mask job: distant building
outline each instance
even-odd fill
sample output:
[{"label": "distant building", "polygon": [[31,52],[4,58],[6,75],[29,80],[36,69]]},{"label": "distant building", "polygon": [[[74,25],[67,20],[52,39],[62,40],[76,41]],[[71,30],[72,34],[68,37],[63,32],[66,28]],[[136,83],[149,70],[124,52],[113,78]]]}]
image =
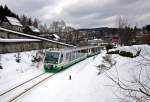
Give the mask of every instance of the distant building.
[{"label": "distant building", "polygon": [[149,44],[150,46],[150,34],[144,34],[143,36],[143,40],[144,44]]},{"label": "distant building", "polygon": [[146,34],[150,34],[150,25],[147,25],[143,27],[144,33]]},{"label": "distant building", "polygon": [[21,32],[22,32],[22,30],[23,26],[17,18],[5,16],[3,20],[1,22],[0,26],[4,28],[16,31]]},{"label": "distant building", "polygon": [[88,40],[88,44],[91,45],[100,45],[105,42],[101,39],[94,39],[92,40]]},{"label": "distant building", "polygon": [[33,26],[26,26],[23,30],[24,33],[27,33],[32,34],[38,36],[39,36],[40,32],[41,31],[37,28]]},{"label": "distant building", "polygon": [[113,36],[112,36],[111,40],[113,40],[111,42],[118,45],[121,44],[121,40],[119,36],[117,35]]}]

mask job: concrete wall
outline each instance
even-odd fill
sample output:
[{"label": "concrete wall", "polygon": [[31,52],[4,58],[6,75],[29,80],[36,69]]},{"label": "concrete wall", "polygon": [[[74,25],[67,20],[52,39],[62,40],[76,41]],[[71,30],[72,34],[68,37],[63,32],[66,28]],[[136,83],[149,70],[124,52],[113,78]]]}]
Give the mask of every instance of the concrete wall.
[{"label": "concrete wall", "polygon": [[54,44],[47,42],[16,42],[14,43],[0,43],[0,54],[8,53],[21,52],[25,51],[38,50],[42,49],[55,48],[61,48],[66,47],[61,45],[55,44]]},{"label": "concrete wall", "polygon": [[15,39],[25,39],[29,37],[27,37],[15,34],[9,33],[10,32],[0,31],[0,38]]}]

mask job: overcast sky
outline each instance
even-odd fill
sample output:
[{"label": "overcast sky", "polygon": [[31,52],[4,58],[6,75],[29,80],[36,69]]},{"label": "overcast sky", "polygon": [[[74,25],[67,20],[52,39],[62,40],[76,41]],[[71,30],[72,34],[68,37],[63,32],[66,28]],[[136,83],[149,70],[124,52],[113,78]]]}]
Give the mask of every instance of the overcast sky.
[{"label": "overcast sky", "polygon": [[0,4],[4,5],[5,4],[14,12],[19,14],[19,15],[23,14],[40,19],[43,22],[48,24],[49,23],[55,20],[64,20],[68,24],[76,28],[99,27],[116,27],[116,20],[117,16],[121,16],[126,17],[128,21],[131,26],[136,25],[139,27],[144,26],[142,25],[150,24],[150,0],[0,0]]}]

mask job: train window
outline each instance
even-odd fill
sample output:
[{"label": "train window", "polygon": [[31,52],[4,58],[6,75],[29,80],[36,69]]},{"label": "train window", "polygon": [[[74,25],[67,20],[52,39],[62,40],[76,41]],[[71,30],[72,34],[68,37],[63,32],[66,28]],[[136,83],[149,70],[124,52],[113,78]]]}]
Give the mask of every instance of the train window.
[{"label": "train window", "polygon": [[98,52],[98,48],[96,48],[96,54]]},{"label": "train window", "polygon": [[70,54],[70,61],[72,61],[72,52],[68,54]]},{"label": "train window", "polygon": [[70,61],[70,53],[66,53],[66,60]]},{"label": "train window", "polygon": [[77,50],[76,52],[76,58],[79,58],[80,56],[80,54]]},{"label": "train window", "polygon": [[78,54],[76,50],[75,53],[75,59],[78,58]]},{"label": "train window", "polygon": [[77,54],[75,50],[74,52],[74,59],[78,58],[77,57]]},{"label": "train window", "polygon": [[69,51],[67,58],[68,56],[68,60],[71,61],[71,53]]},{"label": "train window", "polygon": [[87,53],[87,49],[83,49],[85,50],[81,50],[81,53]]},{"label": "train window", "polygon": [[75,58],[75,52],[72,52],[71,55],[71,60],[74,60]]},{"label": "train window", "polygon": [[93,48],[91,50],[93,54],[95,51],[95,49]]},{"label": "train window", "polygon": [[81,55],[81,51],[79,49],[77,52],[78,57],[82,56]]},{"label": "train window", "polygon": [[48,52],[46,53],[45,62],[49,63],[56,64],[58,63],[59,53],[57,52]]},{"label": "train window", "polygon": [[88,50],[86,49],[82,50],[81,51],[81,56],[85,56],[86,55]]}]

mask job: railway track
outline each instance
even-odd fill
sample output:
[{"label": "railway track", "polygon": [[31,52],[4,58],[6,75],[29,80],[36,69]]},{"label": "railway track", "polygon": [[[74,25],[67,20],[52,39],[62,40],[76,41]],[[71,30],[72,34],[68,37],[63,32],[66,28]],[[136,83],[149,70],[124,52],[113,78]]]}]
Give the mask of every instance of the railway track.
[{"label": "railway track", "polygon": [[39,75],[21,84],[16,86],[5,92],[0,94],[0,102],[12,102],[13,101],[25,93],[33,88],[46,80],[52,76],[56,74],[53,73],[43,73]]},{"label": "railway track", "polygon": [[31,89],[32,89],[48,79],[55,75],[63,72],[68,70],[69,68],[66,69],[61,71],[62,72],[56,73],[42,73],[42,74],[31,79],[13,88],[1,94],[0,95],[0,102],[16,102],[18,98],[23,96],[23,95],[29,91],[31,91]]},{"label": "railway track", "polygon": [[38,77],[43,75],[44,74],[46,73],[41,73],[43,74],[40,74],[24,82],[12,88],[8,89],[8,90],[1,93],[0,92],[0,96],[2,96],[9,92],[22,85],[27,83],[28,82],[33,80]]}]

